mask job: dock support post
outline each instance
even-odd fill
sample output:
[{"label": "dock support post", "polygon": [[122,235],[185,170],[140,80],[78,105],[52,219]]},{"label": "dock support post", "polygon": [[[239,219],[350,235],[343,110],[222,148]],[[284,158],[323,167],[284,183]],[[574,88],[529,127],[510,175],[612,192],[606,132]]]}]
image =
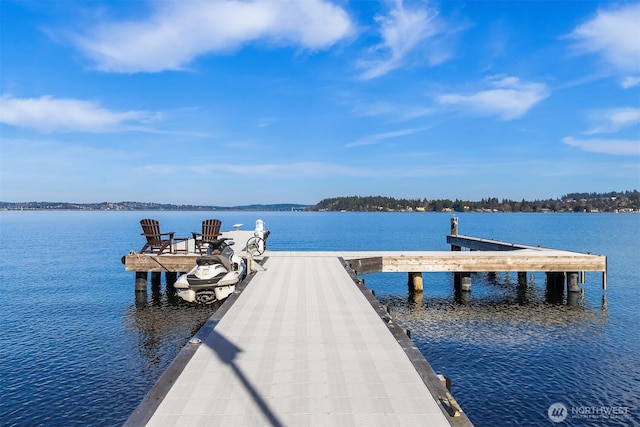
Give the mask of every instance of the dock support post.
[{"label": "dock support post", "polygon": [[[518,273],[518,280],[517,293],[518,303],[522,305],[526,303],[527,299],[527,289],[528,289],[526,277],[526,273]],[[519,275],[521,274],[525,275],[523,276]]]},{"label": "dock support post", "polygon": [[[458,218],[456,217],[452,217],[451,220],[451,228],[450,233],[453,237],[458,235]],[[452,245],[451,246],[451,251],[461,251],[462,249],[460,246]]]},{"label": "dock support post", "polygon": [[564,297],[564,273],[560,272],[546,272],[546,292],[547,302],[554,304],[562,302]]},{"label": "dock support post", "polygon": [[458,289],[465,292],[471,292],[471,272],[459,272],[454,274],[454,286]]},{"label": "dock support post", "polygon": [[567,306],[572,306],[574,307],[579,305],[580,303],[581,296],[583,296],[583,294],[579,292],[568,292],[567,294],[567,298],[566,300]]},{"label": "dock support post", "polygon": [[517,274],[518,280],[518,284],[522,285],[526,285],[527,283],[527,272],[518,272]]},{"label": "dock support post", "polygon": [[409,294],[412,295],[423,292],[423,281],[421,272],[408,272],[408,282]]},{"label": "dock support post", "polygon": [[466,273],[461,273],[461,290],[466,292],[470,292],[471,290],[471,283],[472,285],[471,278],[471,273],[465,272]]},{"label": "dock support post", "polygon": [[148,272],[144,271],[146,272],[136,272],[135,275],[135,291],[138,292],[146,292],[147,290],[147,284]]},{"label": "dock support post", "polygon": [[457,236],[458,234],[458,218],[456,217],[452,217],[451,220],[451,230],[450,234],[453,236]]},{"label": "dock support post", "polygon": [[424,293],[421,292],[417,293],[409,294],[408,299],[409,303],[413,305],[417,305],[418,306],[422,304],[423,298],[423,294]]},{"label": "dock support post", "polygon": [[566,282],[567,292],[579,292],[580,288],[579,287],[579,273],[577,272],[567,272],[566,275]]},{"label": "dock support post", "polygon": [[161,282],[161,273],[159,272],[152,272],[151,275],[151,280],[152,286],[159,286]]},{"label": "dock support post", "polygon": [[167,285],[167,287],[173,287],[173,286],[177,279],[177,272],[171,272],[167,271],[165,274],[166,281]]}]

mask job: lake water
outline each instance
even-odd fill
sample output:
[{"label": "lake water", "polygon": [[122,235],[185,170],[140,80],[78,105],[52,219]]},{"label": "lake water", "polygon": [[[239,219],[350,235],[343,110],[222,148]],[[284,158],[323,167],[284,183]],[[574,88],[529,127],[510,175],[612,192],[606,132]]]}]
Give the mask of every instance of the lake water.
[{"label": "lake water", "polygon": [[[164,231],[175,231],[177,236],[189,236],[206,217],[221,218],[224,230],[239,222],[251,230],[259,217],[271,232],[267,245],[274,250],[448,250],[445,239],[450,227],[450,214],[422,213],[188,212],[4,212],[0,212],[0,325],[0,426],[115,426],[123,423],[184,345],[216,308],[189,305],[167,292],[164,285],[148,293],[146,300],[135,301],[134,274],[123,270],[121,256],[144,245],[138,220],[147,217],[159,219]],[[474,275],[471,295],[455,294],[450,273],[425,273],[423,299],[411,300],[407,295],[406,274],[381,273],[362,276],[382,303],[391,307],[393,317],[412,331],[412,338],[436,371],[452,378],[453,394],[476,426],[554,425],[547,416],[550,405],[563,402],[570,414],[561,425],[640,425],[640,214],[459,214],[460,234],[608,255],[608,291],[602,291],[600,273],[586,273],[585,295],[570,301],[549,299],[545,291],[545,274],[535,273],[526,287],[518,287],[516,274]]]}]

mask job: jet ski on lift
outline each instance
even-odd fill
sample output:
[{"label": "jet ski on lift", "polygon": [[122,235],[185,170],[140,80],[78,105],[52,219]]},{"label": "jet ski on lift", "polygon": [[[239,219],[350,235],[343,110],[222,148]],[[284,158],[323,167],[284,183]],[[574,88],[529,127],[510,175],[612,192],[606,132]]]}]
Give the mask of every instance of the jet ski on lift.
[{"label": "jet ski on lift", "polygon": [[243,279],[246,273],[245,261],[233,251],[232,246],[235,242],[227,237],[215,240],[204,242],[209,244],[206,255],[199,257],[194,268],[185,274],[181,275],[174,284],[178,296],[188,302],[195,302],[203,304],[210,304],[224,299],[235,291],[235,285]]}]

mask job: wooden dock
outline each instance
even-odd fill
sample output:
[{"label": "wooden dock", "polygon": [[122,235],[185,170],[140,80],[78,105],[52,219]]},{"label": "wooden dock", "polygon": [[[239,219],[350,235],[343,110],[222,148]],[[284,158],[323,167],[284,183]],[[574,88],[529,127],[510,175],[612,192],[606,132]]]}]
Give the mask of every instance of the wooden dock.
[{"label": "wooden dock", "polygon": [[256,273],[231,296],[179,355],[124,425],[131,426],[340,426],[467,426],[471,424],[441,380],[401,328],[335,254],[307,253],[302,256],[292,253],[279,253],[264,260],[266,270]]},{"label": "wooden dock", "polygon": [[[191,425],[224,426],[375,426],[444,425],[467,426],[471,423],[446,387],[401,327],[365,287],[357,275],[375,272],[408,272],[409,292],[422,292],[422,272],[452,272],[456,286],[467,292],[471,290],[471,272],[518,272],[518,283],[526,282],[526,272],[541,271],[547,273],[547,286],[562,291],[566,280],[567,292],[575,294],[587,271],[600,272],[606,290],[607,257],[457,235],[457,222],[452,221],[452,233],[446,237],[452,251],[265,251],[260,258],[260,268],[253,270],[178,356],[127,421],[126,426],[187,426]],[[136,290],[146,291],[146,272],[174,274],[192,268],[198,255],[189,251],[189,242],[185,241],[183,251],[168,255],[129,254],[122,258],[126,271],[136,271]],[[236,250],[243,253],[248,234],[238,234]]]},{"label": "wooden dock", "polygon": [[[568,280],[569,291],[578,291],[572,284],[573,276],[584,277],[583,272],[598,272],[602,274],[602,288],[607,289],[607,260],[605,256],[542,248],[531,249],[454,251],[333,251],[329,252],[287,251],[266,251],[262,256],[269,257],[313,257],[321,255],[326,256],[341,257],[348,261],[349,266],[359,274],[378,272],[402,272],[413,273],[434,272],[450,272],[464,275],[476,272],[517,272],[523,274],[530,272],[546,272],[549,278],[562,274],[562,278]],[[122,258],[126,270],[138,272],[176,272],[187,271],[195,265],[197,254],[157,255],[130,254]],[[501,242],[483,240],[489,244],[494,245]]]}]

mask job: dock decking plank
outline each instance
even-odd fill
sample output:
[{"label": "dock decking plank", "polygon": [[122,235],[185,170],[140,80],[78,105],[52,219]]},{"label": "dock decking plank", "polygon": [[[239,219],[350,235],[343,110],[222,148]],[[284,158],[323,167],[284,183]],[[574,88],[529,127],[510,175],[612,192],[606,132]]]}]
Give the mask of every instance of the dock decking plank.
[{"label": "dock decking plank", "polygon": [[269,258],[265,264],[266,270],[258,273],[195,352],[148,422],[148,426],[222,425],[249,426],[265,425],[278,426],[325,426],[452,425],[397,341],[355,284],[337,256],[312,257],[282,256]]}]

